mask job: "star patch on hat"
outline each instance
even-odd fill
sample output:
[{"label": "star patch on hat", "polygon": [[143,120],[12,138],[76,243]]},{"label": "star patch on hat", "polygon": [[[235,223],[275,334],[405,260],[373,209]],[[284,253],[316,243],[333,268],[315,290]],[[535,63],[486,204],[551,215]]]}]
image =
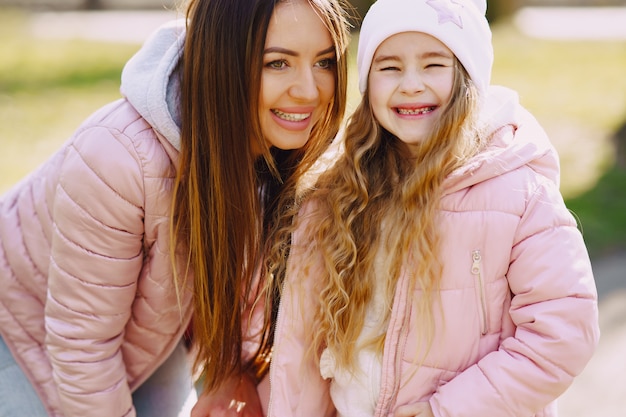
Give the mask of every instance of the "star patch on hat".
[{"label": "star patch on hat", "polygon": [[436,11],[438,15],[438,23],[443,24],[447,22],[451,22],[455,24],[460,28],[463,29],[463,24],[461,16],[461,10],[464,6],[455,0],[427,0],[426,3]]}]

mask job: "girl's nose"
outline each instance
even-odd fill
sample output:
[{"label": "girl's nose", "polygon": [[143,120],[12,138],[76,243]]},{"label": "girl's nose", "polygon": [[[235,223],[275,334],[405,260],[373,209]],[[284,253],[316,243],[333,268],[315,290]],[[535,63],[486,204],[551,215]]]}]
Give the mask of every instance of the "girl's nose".
[{"label": "girl's nose", "polygon": [[400,91],[407,94],[415,94],[420,92],[424,90],[425,86],[423,78],[417,71],[406,71],[403,75],[400,85]]}]

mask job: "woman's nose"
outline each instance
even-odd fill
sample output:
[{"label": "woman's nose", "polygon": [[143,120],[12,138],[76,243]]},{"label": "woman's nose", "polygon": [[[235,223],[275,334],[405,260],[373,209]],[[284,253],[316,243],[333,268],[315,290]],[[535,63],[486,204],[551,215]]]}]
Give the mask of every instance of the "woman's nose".
[{"label": "woman's nose", "polygon": [[319,93],[317,82],[312,69],[307,68],[301,70],[296,73],[293,83],[289,90],[290,95],[293,97],[304,101],[316,99],[318,97]]}]

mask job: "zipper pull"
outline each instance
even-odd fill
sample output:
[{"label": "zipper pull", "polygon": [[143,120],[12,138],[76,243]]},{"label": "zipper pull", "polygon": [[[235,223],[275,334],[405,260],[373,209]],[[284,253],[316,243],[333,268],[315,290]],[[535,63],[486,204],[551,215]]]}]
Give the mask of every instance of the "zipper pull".
[{"label": "zipper pull", "polygon": [[473,250],[472,253],[472,260],[471,273],[476,276],[479,294],[480,309],[482,325],[481,334],[486,335],[488,330],[487,311],[483,278],[481,274],[481,268],[480,264],[482,259],[480,250]]},{"label": "zipper pull", "polygon": [[472,252],[472,256],[473,264],[472,262],[471,272],[473,275],[477,275],[480,273],[480,269],[481,255],[479,250],[475,250]]}]

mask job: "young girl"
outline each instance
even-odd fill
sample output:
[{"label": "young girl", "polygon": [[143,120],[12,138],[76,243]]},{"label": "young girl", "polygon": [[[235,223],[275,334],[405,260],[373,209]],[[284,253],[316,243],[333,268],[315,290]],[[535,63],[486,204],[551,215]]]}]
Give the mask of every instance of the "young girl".
[{"label": "young girl", "polygon": [[255,379],[247,375],[256,369],[254,359],[268,349],[251,350],[243,335],[248,323],[247,302],[257,293],[252,285],[267,243],[272,240],[269,231],[293,198],[299,177],[311,166],[337,133],[345,107],[347,64],[344,58],[348,33],[346,18],[338,0],[190,0],[186,19],[162,27],[125,66],[122,76],[122,99],[103,107],[90,117],[58,152],[33,173],[0,198],[0,416],[176,417],[192,387],[186,347],[181,341],[193,316],[193,342],[207,388],[195,415],[210,415],[212,410],[242,411],[248,416],[261,416]]},{"label": "young girl", "polygon": [[357,61],[363,100],[346,127],[344,154],[322,175],[300,209],[286,270],[277,269],[269,293],[282,289],[270,376],[272,391],[270,417],[334,415],[345,417],[397,416],[478,417],[493,416],[557,416],[556,401],[588,362],[599,339],[595,283],[583,239],[559,192],[559,167],[557,154],[533,117],[520,106],[514,91],[489,86],[493,54],[484,0],[378,0],[367,13],[361,28]]}]

